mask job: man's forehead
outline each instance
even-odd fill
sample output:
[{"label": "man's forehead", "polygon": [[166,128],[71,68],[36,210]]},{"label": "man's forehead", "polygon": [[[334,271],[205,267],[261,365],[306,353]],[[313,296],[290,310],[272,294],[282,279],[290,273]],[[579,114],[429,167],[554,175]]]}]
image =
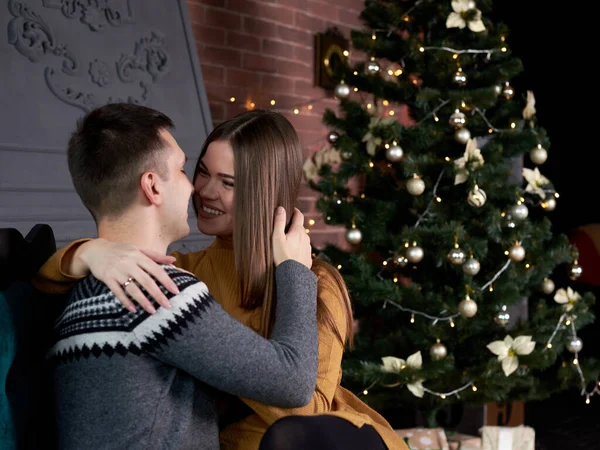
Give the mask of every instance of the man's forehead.
[{"label": "man's forehead", "polygon": [[183,151],[179,146],[177,142],[173,136],[168,130],[162,129],[160,132],[162,138],[166,145],[166,147],[170,149],[172,154],[179,160],[184,161],[188,158]]}]

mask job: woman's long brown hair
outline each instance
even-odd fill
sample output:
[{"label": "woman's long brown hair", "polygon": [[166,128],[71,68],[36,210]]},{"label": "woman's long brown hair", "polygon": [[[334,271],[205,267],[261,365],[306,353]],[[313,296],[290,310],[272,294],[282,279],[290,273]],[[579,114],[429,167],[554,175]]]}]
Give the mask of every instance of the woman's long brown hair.
[{"label": "woman's long brown hair", "polygon": [[[241,306],[249,310],[262,308],[260,333],[267,338],[270,334],[275,316],[276,294],[274,279],[274,265],[271,240],[274,213],[277,206],[283,206],[287,213],[287,230],[301,184],[303,159],[302,148],[297,134],[291,123],[282,115],[273,111],[253,110],[241,114],[216,126],[206,140],[201,151],[193,178],[194,184],[198,173],[199,164],[211,142],[220,141],[228,142],[234,153],[235,187],[233,243],[237,273],[240,281]],[[317,306],[317,317],[320,322],[328,324],[342,343],[351,345],[353,340],[353,317],[350,299],[344,280],[336,269],[324,261],[315,259],[312,270],[318,275],[326,272],[330,276],[319,276],[319,294],[326,290],[340,295],[340,301],[345,312],[345,329],[339,329],[336,325],[332,314],[321,299]]]}]

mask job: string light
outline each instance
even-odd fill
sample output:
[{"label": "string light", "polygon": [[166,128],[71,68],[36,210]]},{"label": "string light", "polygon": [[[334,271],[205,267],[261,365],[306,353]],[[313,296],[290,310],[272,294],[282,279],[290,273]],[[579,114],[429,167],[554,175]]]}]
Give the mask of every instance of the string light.
[{"label": "string light", "polygon": [[384,302],[383,309],[389,304],[399,309],[404,312],[411,312],[411,323],[414,323],[415,315],[422,316],[433,321],[434,325],[438,322],[443,321],[449,322],[451,327],[454,327],[453,319],[461,315],[459,313],[449,316],[436,316],[428,314],[424,312],[404,307],[393,301],[387,300]]}]

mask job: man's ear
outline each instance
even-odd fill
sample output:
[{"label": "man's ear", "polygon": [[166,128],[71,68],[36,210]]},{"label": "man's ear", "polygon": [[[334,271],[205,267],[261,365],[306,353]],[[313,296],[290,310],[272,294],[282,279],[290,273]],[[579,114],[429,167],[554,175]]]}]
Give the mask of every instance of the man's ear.
[{"label": "man's ear", "polygon": [[158,206],[162,204],[164,200],[162,193],[162,186],[160,178],[156,173],[148,171],[142,174],[140,182],[142,191],[145,197],[150,204]]}]

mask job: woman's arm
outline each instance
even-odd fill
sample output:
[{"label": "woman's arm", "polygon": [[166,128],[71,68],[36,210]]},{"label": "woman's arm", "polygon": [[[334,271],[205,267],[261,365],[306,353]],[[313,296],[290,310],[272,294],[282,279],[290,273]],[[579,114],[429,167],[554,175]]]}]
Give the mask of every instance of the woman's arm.
[{"label": "woman's arm", "polygon": [[[279,408],[245,398],[241,399],[259,416],[268,424],[272,424],[277,419],[290,415],[312,413],[318,414],[330,411],[334,395],[338,387],[340,378],[342,357],[344,352],[344,346],[335,332],[327,323],[320,322],[318,326],[319,349],[318,354],[318,371],[316,388],[309,403],[301,408]],[[335,283],[329,282],[326,289],[319,289],[319,297],[318,302],[324,302],[331,313],[338,329],[343,332],[346,328],[346,319],[341,297],[341,292],[335,287]],[[319,276],[319,285],[322,281],[320,276],[329,276],[325,273]]]},{"label": "woman's arm", "polygon": [[[161,306],[169,307],[168,300],[151,276],[172,293],[178,293],[177,286],[159,264],[170,264],[177,261],[175,257],[161,254],[128,244],[113,242],[102,239],[80,239],[60,249],[45,263],[32,280],[34,287],[46,293],[65,293],[70,291],[77,281],[91,273],[110,288],[125,307],[135,312],[135,307],[130,297],[140,304],[148,313],[154,313],[155,309],[139,288],[138,284],[146,290]],[[130,283],[126,293],[122,285],[131,277],[137,283]]]}]

